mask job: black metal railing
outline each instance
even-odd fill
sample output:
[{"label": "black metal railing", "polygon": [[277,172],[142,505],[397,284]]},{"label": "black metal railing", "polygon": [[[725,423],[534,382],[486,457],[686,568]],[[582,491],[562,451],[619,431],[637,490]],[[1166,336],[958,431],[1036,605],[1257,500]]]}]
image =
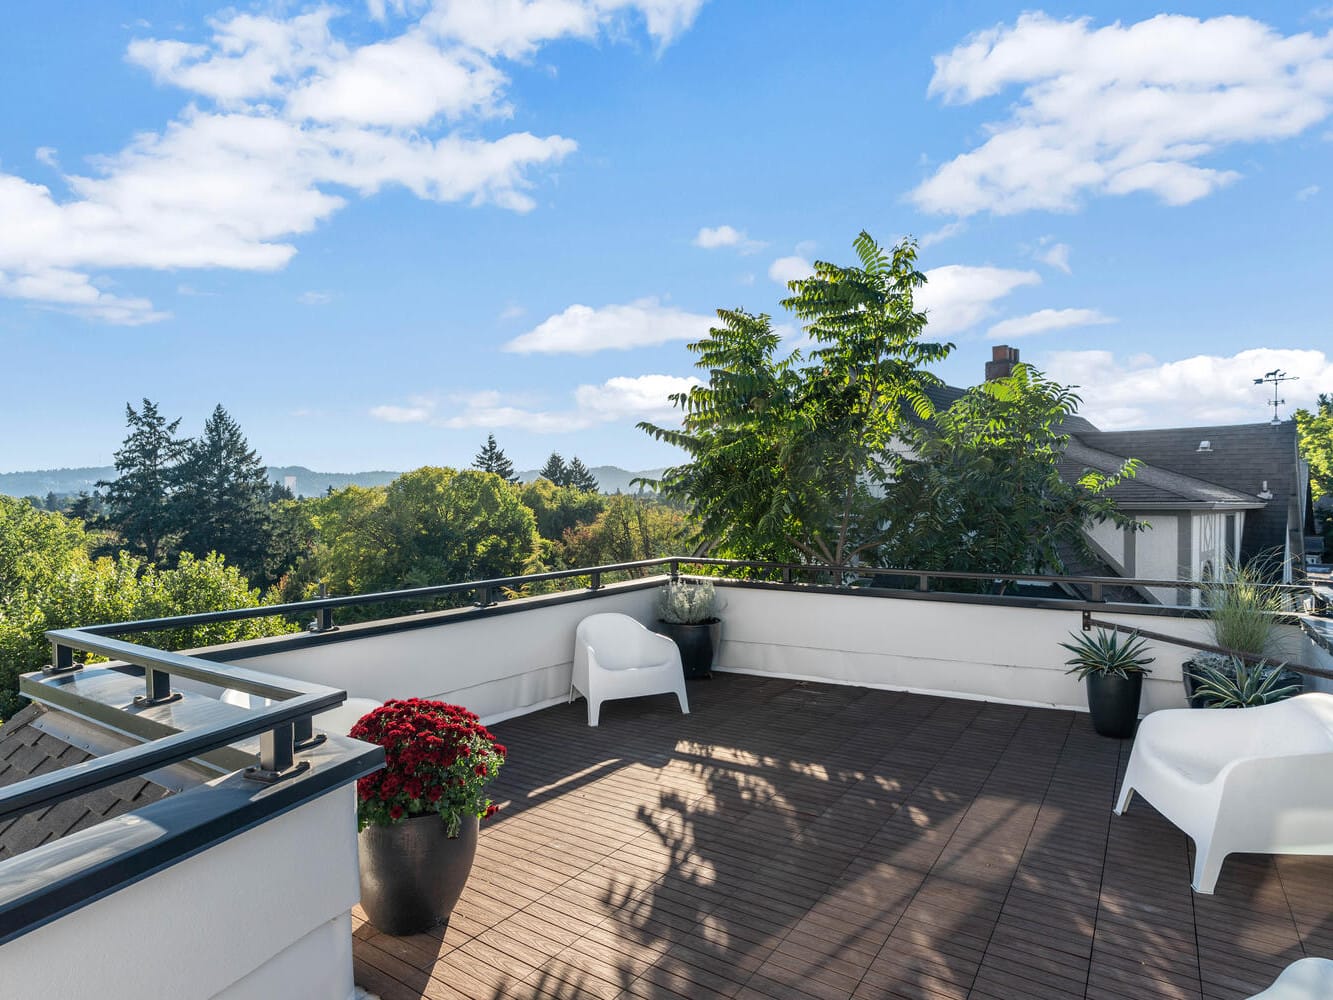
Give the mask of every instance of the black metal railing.
[{"label": "black metal railing", "polygon": [[[258,777],[278,777],[292,769],[294,753],[314,739],[313,716],[341,704],[347,696],[343,691],[120,640],[114,637],[272,616],[301,617],[314,614],[314,633],[334,629],[333,612],[339,609],[471,593],[474,609],[484,611],[497,606],[497,595],[560,580],[583,580],[574,590],[592,597],[607,588],[607,578],[621,573],[642,578],[646,570],[660,569],[671,579],[679,579],[683,568],[730,571],[726,583],[765,584],[855,593],[853,582],[909,581],[912,594],[932,594],[940,584],[986,585],[993,600],[1005,601],[1005,590],[1016,583],[1086,588],[1092,602],[1126,611],[1141,610],[1143,605],[1104,600],[1109,588],[1160,588],[1203,592],[1220,585],[1210,582],[1113,577],[983,573],[738,560],[699,556],[675,556],[367,594],[328,596],[297,602],[58,630],[47,633],[53,647],[48,675],[79,669],[76,653],[102,656],[144,669],[144,702],[152,704],[170,697],[170,678],[179,677],[274,700],[276,704],[250,711],[246,718],[166,737],[0,790],[0,819],[257,736],[261,746],[254,771]],[[1304,595],[1309,589],[1291,584],[1282,590]],[[24,679],[26,689],[37,692],[41,681]]]}]

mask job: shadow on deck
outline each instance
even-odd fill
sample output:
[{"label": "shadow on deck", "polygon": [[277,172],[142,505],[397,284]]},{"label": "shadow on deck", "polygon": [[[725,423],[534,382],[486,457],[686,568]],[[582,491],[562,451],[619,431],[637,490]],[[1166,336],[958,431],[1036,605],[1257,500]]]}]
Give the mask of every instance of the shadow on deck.
[{"label": "shadow on deck", "polygon": [[1074,713],[724,674],[690,686],[692,715],[681,717],[671,696],[606,703],[599,729],[588,729],[583,703],[554,708],[493,727],[511,755],[495,793],[506,809],[485,828],[468,888],[447,928],[403,939],[379,934],[354,912],[356,982],[385,1000],[534,998],[865,998],[1238,998],[1260,991],[1290,962],[1306,955],[1333,955],[1333,859],[1232,855],[1212,898],[1190,892],[1190,842],[1139,797],[1123,819],[1109,812],[1130,745],[1094,736],[1086,717]]}]

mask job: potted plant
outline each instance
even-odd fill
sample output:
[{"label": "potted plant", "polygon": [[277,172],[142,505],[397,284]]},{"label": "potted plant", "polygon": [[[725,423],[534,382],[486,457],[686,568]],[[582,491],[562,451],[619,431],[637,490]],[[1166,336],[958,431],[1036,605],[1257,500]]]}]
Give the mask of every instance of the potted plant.
[{"label": "potted plant", "polygon": [[709,678],[711,674],[715,651],[720,645],[720,621],[716,615],[717,600],[714,586],[711,581],[704,580],[695,582],[672,581],[659,590],[657,606],[660,631],[674,640],[680,651],[684,673],[687,679]]},{"label": "potted plant", "polygon": [[362,717],[351,730],[350,736],[385,747],[386,767],[358,781],[358,816],[362,906],[372,926],[389,935],[414,934],[446,921],[463,891],[475,855],[479,822],[499,809],[485,796],[485,788],[495,778],[506,757],[506,748],[465,708],[434,700],[391,700]]},{"label": "potted plant", "polygon": [[1289,698],[1301,692],[1303,685],[1302,675],[1262,661],[1256,664],[1250,664],[1238,657],[1226,657],[1215,654],[1200,654],[1194,658],[1195,669],[1190,675],[1195,683],[1192,699],[1198,699],[1196,707],[1213,708],[1244,708],[1268,704]]},{"label": "potted plant", "polygon": [[[1281,658],[1285,651],[1285,642],[1281,629],[1281,616],[1289,610],[1284,590],[1273,582],[1272,560],[1261,557],[1246,565],[1228,567],[1220,579],[1203,589],[1212,641],[1217,647],[1254,657]],[[1233,667],[1243,661],[1228,654],[1201,652],[1182,663],[1182,679],[1190,707],[1201,708],[1210,702],[1199,693],[1200,677],[1207,675],[1216,680],[1227,674],[1233,683],[1238,679]],[[1282,675],[1279,683],[1282,688],[1295,685],[1297,694],[1303,685],[1303,675],[1276,667],[1267,667],[1268,672],[1277,671]]]},{"label": "potted plant", "polygon": [[1065,662],[1071,666],[1067,673],[1074,673],[1086,683],[1089,709],[1094,728],[1099,735],[1121,739],[1133,736],[1138,718],[1143,676],[1150,672],[1146,666],[1155,659],[1145,655],[1146,641],[1136,634],[1125,636],[1111,630],[1099,630],[1096,634],[1070,633],[1074,642],[1059,644],[1075,655]]}]

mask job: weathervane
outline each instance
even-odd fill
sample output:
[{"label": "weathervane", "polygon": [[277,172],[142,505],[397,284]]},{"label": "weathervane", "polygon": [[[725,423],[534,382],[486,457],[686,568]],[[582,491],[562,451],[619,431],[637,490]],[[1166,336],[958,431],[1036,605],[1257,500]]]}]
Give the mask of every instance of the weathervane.
[{"label": "weathervane", "polygon": [[1275,425],[1281,423],[1278,414],[1278,408],[1286,403],[1285,399],[1279,399],[1278,394],[1279,385],[1284,382],[1299,380],[1299,376],[1289,376],[1283,371],[1276,369],[1267,373],[1261,378],[1253,379],[1254,384],[1272,383],[1273,387],[1273,399],[1268,405],[1273,406],[1273,418],[1271,423]]}]

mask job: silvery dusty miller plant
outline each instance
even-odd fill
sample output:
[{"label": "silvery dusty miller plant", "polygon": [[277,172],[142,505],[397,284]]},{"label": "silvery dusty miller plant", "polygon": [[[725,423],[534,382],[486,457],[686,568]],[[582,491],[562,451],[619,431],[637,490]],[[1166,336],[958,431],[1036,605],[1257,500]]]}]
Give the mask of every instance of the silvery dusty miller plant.
[{"label": "silvery dusty miller plant", "polygon": [[715,616],[715,586],[709,581],[690,583],[683,581],[674,581],[664,586],[658,594],[658,614],[661,620],[671,624],[701,624],[711,621]]}]

